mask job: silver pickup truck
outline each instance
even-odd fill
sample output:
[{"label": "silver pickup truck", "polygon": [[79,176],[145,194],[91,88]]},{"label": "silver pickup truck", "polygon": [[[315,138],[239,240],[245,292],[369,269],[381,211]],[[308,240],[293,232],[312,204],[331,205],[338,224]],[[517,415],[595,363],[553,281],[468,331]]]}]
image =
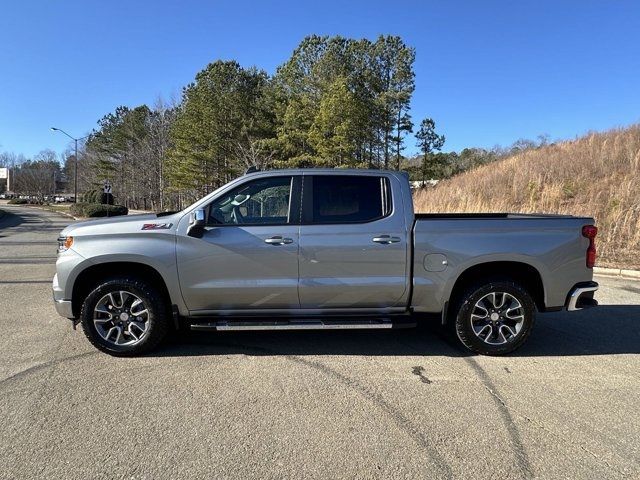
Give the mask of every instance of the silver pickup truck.
[{"label": "silver pickup truck", "polygon": [[154,349],[170,332],[187,325],[193,330],[245,330],[381,328],[416,326],[418,319],[437,316],[468,349],[481,354],[503,355],[521,346],[530,334],[536,311],[576,310],[598,304],[592,297],[599,286],[592,279],[597,231],[592,218],[552,215],[496,214],[414,214],[410,188],[406,174],[377,170],[304,169],[257,172],[240,177],[178,213],[139,215],[73,223],[61,231],[53,290],[56,309],[60,315],[82,324],[86,336],[97,348],[114,355],[134,355]]}]

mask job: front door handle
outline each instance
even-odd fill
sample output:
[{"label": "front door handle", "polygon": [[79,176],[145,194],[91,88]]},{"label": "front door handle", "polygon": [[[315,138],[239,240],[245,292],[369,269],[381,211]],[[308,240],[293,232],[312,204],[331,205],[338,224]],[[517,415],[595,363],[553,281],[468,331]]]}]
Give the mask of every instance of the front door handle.
[{"label": "front door handle", "polygon": [[401,241],[401,239],[402,238],[388,235],[381,235],[376,237],[375,237],[371,240],[376,243],[385,244],[397,243]]},{"label": "front door handle", "polygon": [[263,241],[268,244],[274,245],[278,245],[289,244],[293,243],[293,239],[285,237],[279,236],[280,235],[276,236],[275,236],[268,238],[267,238]]}]

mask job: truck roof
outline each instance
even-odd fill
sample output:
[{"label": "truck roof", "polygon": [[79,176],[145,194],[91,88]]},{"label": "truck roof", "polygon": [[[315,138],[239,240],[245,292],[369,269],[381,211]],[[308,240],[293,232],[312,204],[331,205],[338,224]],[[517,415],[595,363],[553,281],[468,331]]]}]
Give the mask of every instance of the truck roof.
[{"label": "truck roof", "polygon": [[245,176],[264,175],[289,175],[312,174],[339,174],[346,175],[371,175],[390,174],[396,176],[408,177],[407,173],[403,171],[399,171],[378,169],[354,169],[332,168],[298,168],[296,169],[286,169],[258,170],[249,172],[245,174]]}]

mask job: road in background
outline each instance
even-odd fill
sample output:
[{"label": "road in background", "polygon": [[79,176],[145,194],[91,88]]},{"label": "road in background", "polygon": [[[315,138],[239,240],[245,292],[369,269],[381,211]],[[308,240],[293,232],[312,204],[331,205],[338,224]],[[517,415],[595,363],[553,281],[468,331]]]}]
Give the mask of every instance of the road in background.
[{"label": "road in background", "polygon": [[189,334],[142,358],[112,358],[91,348],[80,329],[73,331],[69,322],[55,315],[49,286],[55,269],[56,236],[70,219],[37,208],[2,206],[10,214],[0,220],[0,478],[6,478],[317,478],[640,478],[640,283],[601,277],[598,310],[540,315],[528,343],[511,357],[469,356],[433,328],[387,331],[265,332]]}]

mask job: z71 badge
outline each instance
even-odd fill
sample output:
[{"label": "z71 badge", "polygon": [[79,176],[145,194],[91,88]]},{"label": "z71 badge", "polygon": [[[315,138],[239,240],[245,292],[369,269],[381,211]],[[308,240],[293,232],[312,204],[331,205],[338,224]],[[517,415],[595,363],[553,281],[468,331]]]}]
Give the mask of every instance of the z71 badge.
[{"label": "z71 badge", "polygon": [[171,228],[172,224],[173,223],[150,223],[148,224],[143,224],[142,229],[143,230],[154,230],[167,229]]}]

